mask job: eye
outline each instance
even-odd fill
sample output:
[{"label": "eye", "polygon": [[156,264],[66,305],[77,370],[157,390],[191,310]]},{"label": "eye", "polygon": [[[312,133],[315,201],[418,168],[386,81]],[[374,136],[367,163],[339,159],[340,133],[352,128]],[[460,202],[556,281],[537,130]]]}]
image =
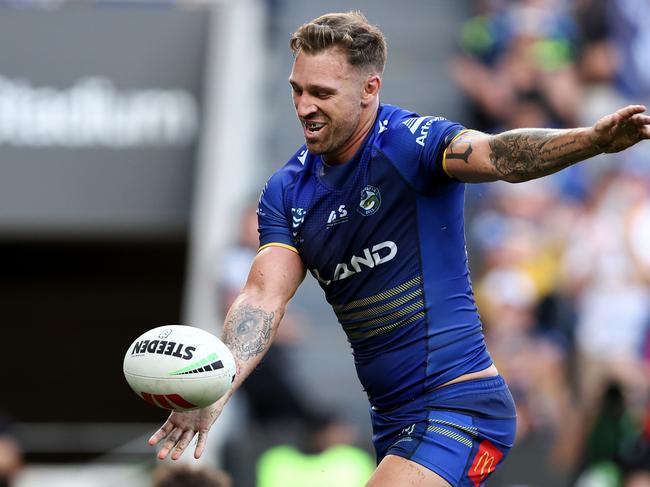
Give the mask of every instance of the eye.
[{"label": "eye", "polygon": [[251,329],[251,324],[252,326],[251,320],[246,320],[238,325],[236,331],[239,336],[244,335],[249,333]]},{"label": "eye", "polygon": [[321,92],[316,94],[316,97],[320,99],[327,99],[331,97],[332,95],[329,93],[328,93]]}]

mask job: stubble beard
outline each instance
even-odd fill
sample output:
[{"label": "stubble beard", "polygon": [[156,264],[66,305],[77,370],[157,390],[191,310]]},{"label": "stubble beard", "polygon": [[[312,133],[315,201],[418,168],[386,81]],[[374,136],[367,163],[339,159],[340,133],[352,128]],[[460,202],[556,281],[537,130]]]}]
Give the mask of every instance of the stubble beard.
[{"label": "stubble beard", "polygon": [[331,119],[328,129],[331,130],[329,137],[329,141],[323,141],[325,144],[319,141],[311,147],[310,146],[309,142],[307,142],[307,148],[309,152],[315,155],[327,156],[328,155],[335,156],[343,150],[343,149],[353,136],[359,126],[360,120],[359,114],[357,113],[353,123],[341,125],[334,125]]}]

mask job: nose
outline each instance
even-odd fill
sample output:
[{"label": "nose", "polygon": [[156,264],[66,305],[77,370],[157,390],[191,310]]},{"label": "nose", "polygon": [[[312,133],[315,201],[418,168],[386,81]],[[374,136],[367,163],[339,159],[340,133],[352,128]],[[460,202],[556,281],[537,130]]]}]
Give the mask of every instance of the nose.
[{"label": "nose", "polygon": [[313,101],[313,98],[307,94],[303,92],[301,95],[294,94],[294,101],[296,112],[299,118],[307,118],[313,114],[317,112],[317,108]]}]

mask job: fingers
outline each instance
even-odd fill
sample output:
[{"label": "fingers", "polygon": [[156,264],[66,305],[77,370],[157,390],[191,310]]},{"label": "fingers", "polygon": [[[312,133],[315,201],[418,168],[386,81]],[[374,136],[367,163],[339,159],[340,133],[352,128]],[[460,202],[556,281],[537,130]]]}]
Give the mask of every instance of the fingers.
[{"label": "fingers", "polygon": [[627,119],[631,117],[636,114],[642,113],[646,111],[646,107],[643,105],[629,105],[625,107],[620,109],[615,113],[623,119]]},{"label": "fingers", "polygon": [[199,432],[198,436],[197,445],[195,449],[194,456],[198,460],[201,456],[205,447],[207,436],[207,432]]},{"label": "fingers", "polygon": [[605,147],[611,143],[611,137],[618,138],[620,133],[627,132],[629,133],[630,129],[641,131],[641,138],[646,138],[647,127],[650,123],[650,116],[643,114],[646,109],[645,105],[628,105],[611,114],[600,119],[594,126],[594,131],[604,137],[604,140],[599,141],[600,145]]},{"label": "fingers", "polygon": [[637,114],[630,118],[630,121],[637,125],[638,126],[649,125],[650,123],[650,116]]},{"label": "fingers", "polygon": [[192,439],[195,435],[195,430],[186,430],[182,435],[177,443],[175,448],[171,456],[172,460],[178,460],[185,450],[185,449],[190,443]]},{"label": "fingers", "polygon": [[169,420],[164,423],[162,427],[153,434],[148,441],[151,446],[155,445],[161,440],[167,436],[172,430],[173,430],[174,426]]},{"label": "fingers", "polygon": [[158,453],[158,458],[163,461],[178,442],[182,435],[183,431],[177,428],[175,428],[163,444],[162,447]]}]

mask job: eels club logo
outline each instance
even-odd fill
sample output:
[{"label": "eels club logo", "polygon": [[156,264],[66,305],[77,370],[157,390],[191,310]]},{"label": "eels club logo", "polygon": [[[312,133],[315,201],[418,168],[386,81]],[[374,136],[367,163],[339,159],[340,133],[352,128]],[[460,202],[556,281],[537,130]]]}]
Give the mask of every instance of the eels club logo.
[{"label": "eels club logo", "polygon": [[361,191],[359,207],[358,208],[359,213],[365,216],[369,216],[377,212],[380,207],[381,203],[381,195],[379,190],[377,187],[370,185],[366,185]]}]

